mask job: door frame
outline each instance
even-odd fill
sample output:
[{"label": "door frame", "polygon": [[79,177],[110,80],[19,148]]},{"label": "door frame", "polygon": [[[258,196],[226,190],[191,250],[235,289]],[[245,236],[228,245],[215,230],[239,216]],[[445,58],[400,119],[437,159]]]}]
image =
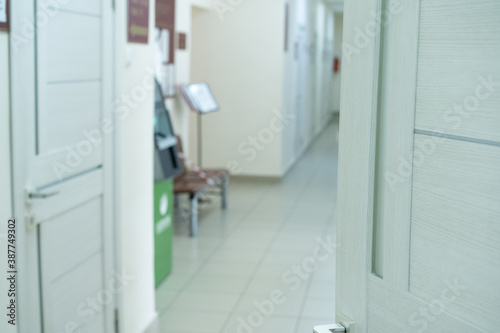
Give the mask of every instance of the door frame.
[{"label": "door frame", "polygon": [[[336,260],[336,322],[353,323],[349,331],[358,333],[367,331],[363,324],[367,322],[367,299],[368,291],[366,277],[371,267],[371,256],[374,182],[375,169],[378,72],[379,64],[380,37],[376,36],[361,52],[350,56],[344,49],[343,53],[343,71],[341,79],[341,98],[339,132],[338,196],[338,217],[337,240],[338,246]],[[351,0],[344,3],[344,14],[343,45],[354,46],[355,28],[365,26],[369,19],[370,11],[379,12],[383,0]],[[350,289],[354,284],[356,289]]]},{"label": "door frame", "polygon": [[[343,51],[343,72],[341,80],[341,103],[338,190],[339,221],[337,239],[340,245],[337,255],[336,321],[355,323],[351,330],[357,332],[367,332],[369,286],[382,281],[376,274],[379,266],[384,273],[384,280],[399,290],[408,292],[408,271],[402,273],[399,267],[409,267],[410,208],[411,204],[411,175],[394,191],[386,191],[387,185],[384,175],[388,167],[398,162],[398,156],[412,157],[413,143],[419,19],[418,7],[405,11],[400,6],[418,6],[421,1],[407,2],[393,2],[389,0],[347,1],[344,6]],[[386,52],[383,43],[385,38],[398,45],[402,43],[405,47],[398,57]],[[403,77],[383,66],[388,57],[394,64],[394,68],[408,68],[408,75]],[[405,25],[395,23],[383,24],[381,16],[381,11],[397,16]],[[378,218],[380,210],[384,211],[384,207],[394,207],[391,216]],[[368,42],[360,43],[360,31],[368,37]],[[386,142],[391,142],[390,149],[384,148]],[[390,6],[395,3],[399,3],[399,9]],[[390,98],[392,103],[384,103]],[[381,232],[383,241],[378,237]]]},{"label": "door frame", "polygon": [[[367,297],[384,297],[387,303],[390,293],[409,292],[409,272],[412,172],[395,187],[391,187],[387,177],[390,171],[397,171],[402,155],[412,165],[413,156],[420,11],[420,1],[356,0],[345,3],[343,38],[343,68],[341,96],[338,203],[339,210],[338,241],[340,245],[337,255],[336,316],[338,321],[354,322],[355,332],[367,332],[369,302]],[[361,27],[370,39],[370,43],[356,52],[356,41]],[[386,40],[402,47],[397,50],[385,47]],[[379,33],[370,34],[369,25],[376,23]],[[386,294],[374,295],[374,288],[386,290]],[[392,17],[382,22],[381,11]],[[420,302],[416,298],[410,297],[412,302]],[[406,75],[399,75],[404,68]]]},{"label": "door frame", "polygon": [[[27,162],[34,153],[32,142],[35,138],[35,131],[28,131],[27,128],[35,129],[34,117],[30,114],[36,110],[36,37],[26,33],[26,21],[35,22],[35,0],[11,2],[10,60],[11,110],[11,143],[13,174],[12,191],[14,215],[17,222],[17,240],[18,296],[18,318],[17,332],[43,333],[43,321],[41,293],[39,245],[39,225],[33,230],[28,230],[26,217],[28,213],[25,203],[25,189],[28,175]],[[115,232],[116,228],[114,198],[114,134],[103,136],[103,221],[103,259],[104,285],[112,279],[116,265],[115,254]],[[115,82],[114,78],[115,14],[112,0],[102,2],[103,32],[103,68],[107,68],[103,73],[102,119],[110,119],[114,125],[113,99]],[[115,323],[115,309],[117,305],[116,296],[105,309],[105,323],[107,332],[113,332]]]}]

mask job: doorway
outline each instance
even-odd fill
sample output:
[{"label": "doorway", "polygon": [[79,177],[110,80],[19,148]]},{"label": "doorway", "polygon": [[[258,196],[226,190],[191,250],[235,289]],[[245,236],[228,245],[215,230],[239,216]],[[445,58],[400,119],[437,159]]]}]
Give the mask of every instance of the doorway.
[{"label": "doorway", "polygon": [[[19,313],[29,314],[20,317],[19,328],[21,332],[71,332],[79,328],[82,332],[110,332],[114,330],[114,289],[119,279],[114,271],[113,169],[112,137],[108,135],[113,123],[112,107],[113,85],[113,12],[109,3],[100,1],[60,3],[56,1],[49,4],[33,1],[11,3],[12,25],[10,54],[11,60],[13,193],[17,230]],[[26,24],[33,22],[31,34]]]}]

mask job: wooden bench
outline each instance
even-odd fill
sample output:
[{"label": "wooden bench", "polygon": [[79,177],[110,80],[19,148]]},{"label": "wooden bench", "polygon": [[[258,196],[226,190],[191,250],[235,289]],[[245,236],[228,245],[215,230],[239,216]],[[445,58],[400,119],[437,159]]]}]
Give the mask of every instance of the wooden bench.
[{"label": "wooden bench", "polygon": [[[193,237],[197,235],[198,229],[198,202],[201,195],[211,192],[215,189],[218,189],[221,196],[221,203],[222,209],[226,209],[227,205],[227,189],[229,178],[229,172],[224,169],[211,169],[203,170],[209,178],[215,181],[215,184],[209,184],[206,179],[202,178],[198,172],[186,168],[184,161],[180,158],[181,168],[181,172],[174,180],[174,195],[189,194],[191,209],[191,218],[190,235]],[[177,136],[177,148],[179,153],[183,154],[182,142],[179,136]]]}]

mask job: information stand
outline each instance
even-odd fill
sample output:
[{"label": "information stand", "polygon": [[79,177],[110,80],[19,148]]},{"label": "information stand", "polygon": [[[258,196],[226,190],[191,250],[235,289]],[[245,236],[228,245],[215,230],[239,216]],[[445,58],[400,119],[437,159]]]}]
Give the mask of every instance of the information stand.
[{"label": "information stand", "polygon": [[191,110],[197,112],[198,116],[197,123],[198,149],[198,165],[202,167],[202,120],[201,116],[208,113],[218,111],[220,107],[212,91],[207,83],[204,82],[200,83],[195,83],[181,86],[181,93]]}]

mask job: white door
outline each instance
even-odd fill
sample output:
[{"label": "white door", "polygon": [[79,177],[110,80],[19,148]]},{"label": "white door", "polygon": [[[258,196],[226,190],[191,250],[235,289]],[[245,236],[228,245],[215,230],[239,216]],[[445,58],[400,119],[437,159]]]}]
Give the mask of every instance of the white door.
[{"label": "white door", "polygon": [[306,26],[300,24],[296,26],[295,34],[294,53],[294,86],[295,90],[294,97],[294,110],[296,118],[295,141],[294,148],[295,146],[295,156],[300,156],[301,152],[305,149],[307,130],[308,130],[307,119],[307,107],[308,78],[309,74],[308,70],[309,56],[309,51]]},{"label": "white door", "polygon": [[97,0],[68,0],[11,1],[12,11],[11,54],[12,64],[12,107],[15,214],[18,220],[19,304],[19,332],[44,333],[89,332],[111,332],[113,325],[115,289],[108,284],[112,281],[113,255],[111,183],[112,82],[112,2]]},{"label": "white door", "polygon": [[354,0],[345,2],[341,120],[340,127],[338,243],[336,321],[353,322],[352,331],[357,333],[396,332],[499,332],[500,325],[500,2],[496,0],[457,1],[453,0]]}]

